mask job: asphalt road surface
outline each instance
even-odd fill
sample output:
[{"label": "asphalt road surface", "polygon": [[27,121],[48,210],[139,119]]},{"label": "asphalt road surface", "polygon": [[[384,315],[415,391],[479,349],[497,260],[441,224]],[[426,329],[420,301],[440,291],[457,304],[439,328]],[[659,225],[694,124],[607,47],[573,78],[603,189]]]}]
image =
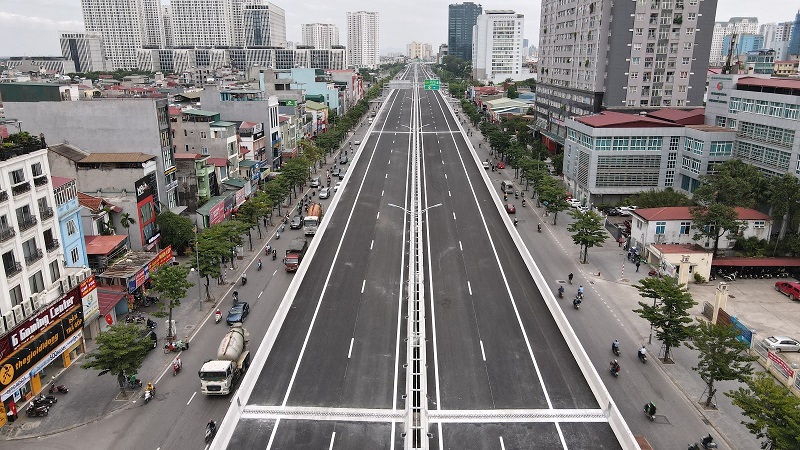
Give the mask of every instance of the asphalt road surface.
[{"label": "asphalt road surface", "polygon": [[[405,409],[407,346],[408,231],[412,152],[421,151],[424,222],[427,371],[431,448],[561,448],[612,449],[621,448],[608,423],[591,420],[514,422],[509,412],[599,411],[600,407],[575,361],[482,178],[483,168],[475,161],[443,95],[433,91],[394,89],[387,97],[357,155],[335,211],[326,216],[326,228],[263,367],[251,367],[249,377],[258,377],[226,448],[292,448],[391,449],[403,447],[402,424]],[[413,66],[397,78],[418,81],[426,77],[421,66]]]}]

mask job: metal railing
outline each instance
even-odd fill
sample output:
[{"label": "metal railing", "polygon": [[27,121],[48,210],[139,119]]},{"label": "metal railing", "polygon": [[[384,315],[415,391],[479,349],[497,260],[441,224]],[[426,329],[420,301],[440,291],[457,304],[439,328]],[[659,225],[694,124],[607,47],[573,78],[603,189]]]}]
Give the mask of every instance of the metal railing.
[{"label": "metal railing", "polygon": [[9,196],[7,191],[3,190],[4,191],[0,191],[0,202],[4,202],[8,200]]},{"label": "metal railing", "polygon": [[0,242],[4,242],[12,238],[16,235],[16,230],[12,227],[2,227],[4,228],[0,228]]},{"label": "metal railing", "polygon": [[40,187],[48,184],[48,178],[45,174],[41,176],[35,177],[33,180],[35,186]]},{"label": "metal railing", "polygon": [[43,253],[42,249],[37,249],[32,253],[26,256],[25,257],[26,265],[30,265],[43,257]]},{"label": "metal railing", "polygon": [[23,218],[19,221],[19,225],[20,231],[24,231],[29,229],[35,226],[38,222],[37,218],[36,217],[31,215]]},{"label": "metal railing", "polygon": [[17,262],[13,262],[11,266],[6,266],[5,269],[6,276],[10,278],[11,277],[21,272],[22,271],[22,267],[21,263]]},{"label": "metal railing", "polygon": [[40,208],[39,212],[42,219],[46,219],[50,218],[54,216],[54,211],[52,207],[46,207],[44,208]]},{"label": "metal railing", "polygon": [[53,239],[48,242],[45,243],[45,247],[48,252],[51,252],[56,250],[61,247],[58,239]]},{"label": "metal railing", "polygon": [[11,190],[12,190],[13,195],[19,195],[30,191],[31,190],[31,186],[29,182],[25,181],[25,182],[12,186]]}]

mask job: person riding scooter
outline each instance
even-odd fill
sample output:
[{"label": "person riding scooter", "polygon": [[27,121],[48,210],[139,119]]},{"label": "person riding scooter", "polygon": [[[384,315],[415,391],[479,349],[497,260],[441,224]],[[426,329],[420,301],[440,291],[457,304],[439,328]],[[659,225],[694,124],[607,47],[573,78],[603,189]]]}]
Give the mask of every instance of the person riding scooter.
[{"label": "person riding scooter", "polygon": [[646,362],[647,359],[646,354],[646,349],[643,345],[638,351],[638,357],[642,362]]},{"label": "person riding scooter", "polygon": [[610,370],[612,374],[616,377],[619,373],[621,369],[619,364],[617,360],[613,360],[610,364]]},{"label": "person riding scooter", "polygon": [[560,286],[558,290],[558,294],[559,298],[563,298],[563,295],[565,290],[563,286]]},{"label": "person riding scooter", "polygon": [[242,285],[246,285],[247,281],[247,274],[245,273],[243,273],[241,279],[241,283]]},{"label": "person riding scooter", "polygon": [[612,351],[615,355],[619,356],[620,352],[620,343],[616,338],[612,343]]},{"label": "person riding scooter", "polygon": [[573,305],[575,309],[579,309],[580,305],[582,302],[580,298],[579,297],[575,297],[575,298],[573,301]]},{"label": "person riding scooter", "polygon": [[569,273],[568,278],[569,284],[572,284],[573,278],[574,277],[573,273]]},{"label": "person riding scooter", "polygon": [[207,423],[205,433],[205,442],[209,444],[214,437],[216,433],[216,425],[215,421],[212,419]]},{"label": "person riding scooter", "polygon": [[542,228],[541,224],[538,224],[537,227],[538,232],[541,232]]},{"label": "person riding scooter", "polygon": [[515,227],[518,225],[518,219],[516,218],[515,217],[513,222]]},{"label": "person riding scooter", "polygon": [[259,270],[260,271],[262,267],[262,262],[260,258],[259,258],[257,262],[257,270]]},{"label": "person riding scooter", "polygon": [[222,315],[220,309],[217,309],[215,313],[215,323],[219,323],[221,321]]},{"label": "person riding scooter", "polygon": [[272,260],[275,261],[277,257],[277,254],[276,249],[273,249],[272,252]]},{"label": "person riding scooter", "polygon": [[526,205],[526,201],[523,197],[521,204],[522,204],[522,207],[525,207]]}]

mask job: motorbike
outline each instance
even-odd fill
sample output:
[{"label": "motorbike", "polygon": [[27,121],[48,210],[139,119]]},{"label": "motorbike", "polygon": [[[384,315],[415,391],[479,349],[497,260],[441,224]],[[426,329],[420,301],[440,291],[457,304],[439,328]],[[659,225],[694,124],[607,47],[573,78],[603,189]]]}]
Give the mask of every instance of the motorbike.
[{"label": "motorbike", "polygon": [[149,403],[150,400],[154,397],[155,393],[155,387],[151,388],[153,389],[146,389],[144,392],[144,399],[145,403]]},{"label": "motorbike", "polygon": [[696,443],[688,447],[688,450],[707,450],[719,448],[716,442],[714,442],[713,438],[710,434],[702,439],[700,443]]},{"label": "motorbike", "polygon": [[164,345],[164,353],[177,352],[188,350],[188,344],[181,340],[178,340],[173,342],[169,342]]},{"label": "motorbike", "polygon": [[656,408],[654,404],[651,402],[646,404],[645,403],[643,410],[647,417],[652,421],[656,420],[655,419]]},{"label": "motorbike", "polygon": [[277,254],[275,250],[273,250],[272,255],[272,260],[275,261],[277,257]]},{"label": "motorbike", "polygon": [[526,207],[526,203],[525,199],[522,199],[522,207]]},{"label": "motorbike", "polygon": [[247,276],[242,274],[241,281],[242,286],[246,285],[247,281]]},{"label": "motorbike", "polygon": [[51,395],[52,394],[56,392],[60,393],[65,394],[69,392],[68,389],[65,385],[59,385],[51,384],[51,385],[48,391]]},{"label": "motorbike", "polygon": [[579,309],[582,302],[580,298],[578,297],[576,297],[573,301],[573,305],[575,309]]},{"label": "motorbike", "polygon": [[155,329],[157,324],[156,323],[156,322],[148,318],[146,321],[146,325],[148,329]]},{"label": "motorbike", "polygon": [[620,349],[619,345],[614,345],[612,342],[612,351],[616,356],[620,356]]},{"label": "motorbike", "polygon": [[212,420],[206,425],[205,434],[205,443],[210,443],[213,439],[216,433],[216,425],[214,421]]},{"label": "motorbike", "polygon": [[646,353],[644,353],[640,351],[638,351],[637,354],[639,359],[642,363],[646,363],[647,362],[647,358]]},{"label": "motorbike", "polygon": [[45,406],[35,406],[31,402],[26,409],[26,415],[30,417],[38,417],[47,416],[49,411],[49,407]]},{"label": "motorbike", "polygon": [[258,260],[257,265],[257,269],[259,272],[262,268],[262,264],[261,260]]},{"label": "motorbike", "polygon": [[513,222],[515,227],[517,227],[518,223],[518,219],[515,218]]},{"label": "motorbike", "polygon": [[542,230],[541,224],[538,224],[537,226],[537,230],[540,234]]},{"label": "motorbike", "polygon": [[612,363],[609,370],[614,377],[618,377],[621,369],[619,365],[619,364]]},{"label": "motorbike", "polygon": [[221,311],[217,310],[215,313],[215,323],[219,323],[221,320],[222,316]]},{"label": "motorbike", "polygon": [[173,376],[175,376],[181,371],[182,365],[183,364],[178,363],[177,360],[173,362]]},{"label": "motorbike", "polygon": [[57,403],[58,399],[54,396],[50,395],[45,396],[40,394],[39,396],[33,398],[32,403],[36,406],[44,405],[49,407],[56,403]]},{"label": "motorbike", "polygon": [[558,297],[561,299],[563,299],[563,295],[564,291],[563,286],[558,289]]},{"label": "motorbike", "polygon": [[127,385],[128,389],[133,389],[140,388],[142,387],[142,383],[140,379],[132,378],[134,379],[128,379],[127,381]]}]

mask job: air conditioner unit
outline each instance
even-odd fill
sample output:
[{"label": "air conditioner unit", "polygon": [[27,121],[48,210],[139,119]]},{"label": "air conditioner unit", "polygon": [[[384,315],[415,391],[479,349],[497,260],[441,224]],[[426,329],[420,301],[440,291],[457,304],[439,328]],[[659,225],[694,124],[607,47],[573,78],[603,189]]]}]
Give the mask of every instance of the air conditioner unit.
[{"label": "air conditioner unit", "polygon": [[25,317],[23,309],[21,305],[17,305],[12,308],[13,314],[14,314],[15,322],[18,323],[22,322],[25,318]]},{"label": "air conditioner unit", "polygon": [[68,287],[70,290],[74,288],[78,283],[77,278],[75,274],[68,274],[67,277],[67,283]]},{"label": "air conditioner unit", "polygon": [[12,329],[16,324],[17,323],[14,316],[13,312],[10,311],[3,314],[3,322],[5,323],[5,327],[8,329]]},{"label": "air conditioner unit", "polygon": [[36,309],[43,307],[46,303],[47,301],[47,297],[40,294],[35,294],[33,297],[33,304]]},{"label": "air conditioner unit", "polygon": [[0,321],[0,335],[1,335],[5,334],[8,330],[6,326],[5,327],[5,323],[1,318]]},{"label": "air conditioner unit", "polygon": [[31,299],[26,299],[28,300],[24,300],[21,304],[23,308],[23,312],[25,316],[29,316],[33,314],[34,310],[34,308],[33,303]]}]

